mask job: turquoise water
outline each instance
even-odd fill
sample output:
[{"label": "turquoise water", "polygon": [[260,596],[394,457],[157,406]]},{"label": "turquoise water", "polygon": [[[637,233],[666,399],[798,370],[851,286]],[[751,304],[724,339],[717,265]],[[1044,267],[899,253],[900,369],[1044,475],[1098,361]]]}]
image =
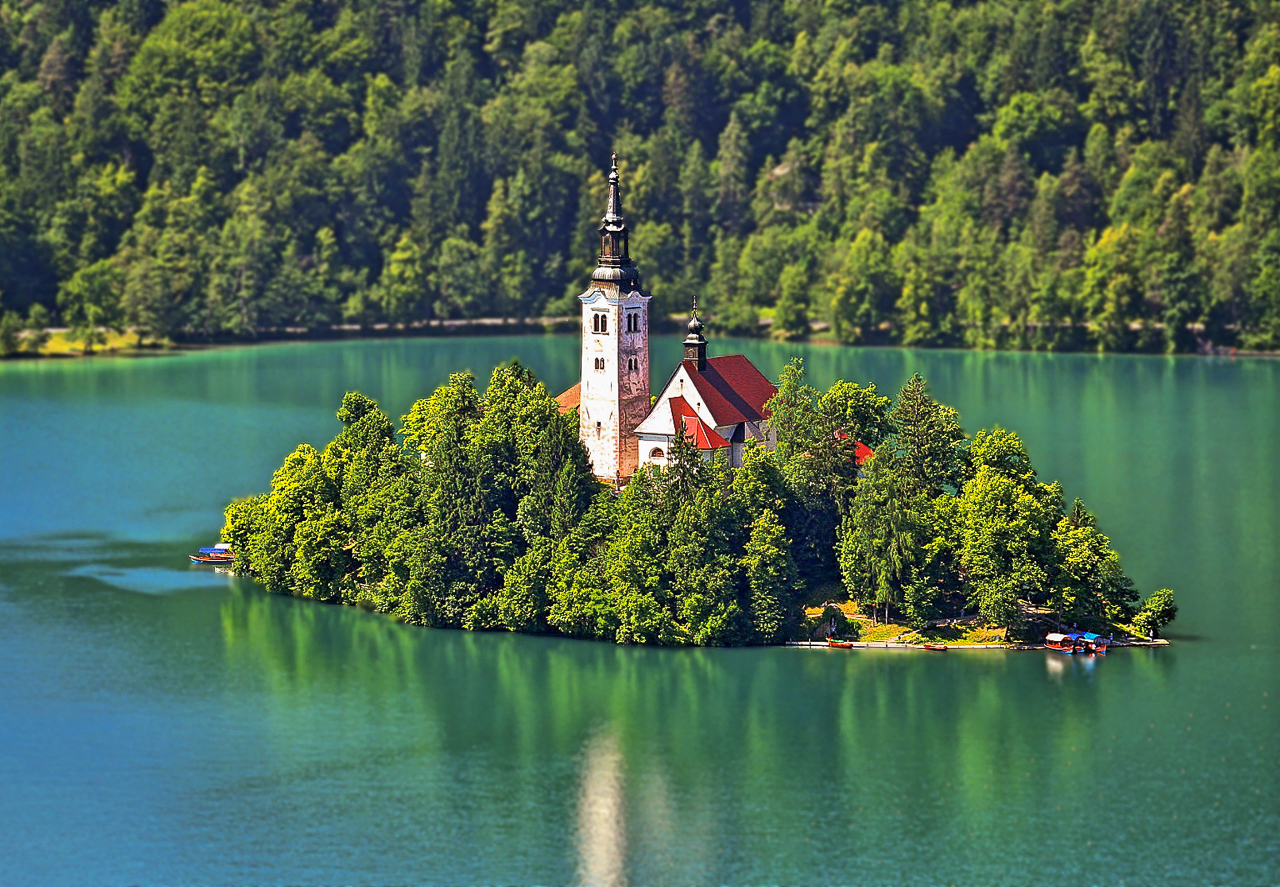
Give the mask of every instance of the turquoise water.
[{"label": "turquoise water", "polygon": [[[10,363],[0,367],[0,884],[318,883],[745,883],[974,884],[1077,883],[1280,884],[1280,446],[1280,362],[811,348],[716,341],[711,350],[744,349],[769,376],[800,352],[822,386],[841,376],[894,389],[918,369],[973,430],[998,423],[1021,433],[1041,474],[1086,500],[1142,590],[1174,586],[1182,609],[1168,649],[1117,651],[1100,662],[1040,653],[637,649],[545,638],[413,629],[364,612],[267,596],[251,583],[183,565],[186,551],[215,537],[225,500],[260,489],[297,441],[327,442],[342,392],[359,388],[396,416],[459,367],[480,373],[516,354],[559,391],[577,372],[576,341],[561,337],[292,344],[149,359]],[[679,341],[655,342],[655,367],[673,366]]]}]

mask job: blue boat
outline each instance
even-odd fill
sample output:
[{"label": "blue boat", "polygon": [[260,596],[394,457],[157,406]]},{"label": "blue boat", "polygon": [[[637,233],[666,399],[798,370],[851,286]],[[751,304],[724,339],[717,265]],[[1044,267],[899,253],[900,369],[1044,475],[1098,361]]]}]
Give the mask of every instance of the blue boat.
[{"label": "blue boat", "polygon": [[1084,652],[1103,654],[1107,653],[1108,643],[1108,639],[1092,632],[1083,632],[1077,636],[1083,643],[1085,647]]},{"label": "blue boat", "polygon": [[234,556],[229,543],[219,543],[213,547],[201,548],[197,555],[188,555],[192,564],[217,564],[228,565],[234,563]]}]

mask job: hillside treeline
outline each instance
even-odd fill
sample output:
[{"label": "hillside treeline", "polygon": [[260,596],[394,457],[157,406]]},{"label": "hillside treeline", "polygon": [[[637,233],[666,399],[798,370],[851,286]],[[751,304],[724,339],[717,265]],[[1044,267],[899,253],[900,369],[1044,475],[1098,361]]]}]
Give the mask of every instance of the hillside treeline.
[{"label": "hillside treeline", "polygon": [[610,150],[620,153],[635,255],[661,311],[681,311],[696,292],[720,330],[750,335],[769,317],[778,336],[802,335],[821,320],[843,341],[1005,347],[1188,350],[1212,344],[1280,348],[1280,6],[1242,0],[994,0],[978,3],[834,0],[609,0],[192,0],[0,0],[0,290],[6,307],[23,312],[40,302],[68,325],[129,326],[155,337],[251,336],[266,328],[559,312],[586,283]]},{"label": "hillside treeline", "polygon": [[[1110,542],[1079,501],[1064,511],[1061,486],[1040,482],[1017,435],[998,429],[966,439],[954,410],[935,402],[917,374],[892,401],[870,386],[841,382],[822,393],[807,385],[799,360],[787,366],[771,408],[779,448],[748,447],[742,469],[730,469],[722,454],[712,462],[677,437],[667,467],[646,466],[617,494],[594,478],[578,433],[576,410],[563,415],[543,384],[518,363],[495,369],[484,393],[469,373],[457,373],[395,424],[366,396],[348,392],[337,415],[344,427],[322,451],[303,443],[274,472],[269,492],[229,504],[222,537],[235,551],[235,567],[275,592],[387,612],[408,623],[475,630],[501,629],[634,643],[725,645],[772,643],[812,633],[804,603],[848,596],[864,609],[920,627],[937,618],[976,613],[992,626],[1019,628],[1026,605],[1051,609],[1061,619],[1133,622],[1153,631],[1173,618],[1171,591],[1158,592],[1143,607]],[[860,470],[855,458],[858,441],[876,449]]]}]

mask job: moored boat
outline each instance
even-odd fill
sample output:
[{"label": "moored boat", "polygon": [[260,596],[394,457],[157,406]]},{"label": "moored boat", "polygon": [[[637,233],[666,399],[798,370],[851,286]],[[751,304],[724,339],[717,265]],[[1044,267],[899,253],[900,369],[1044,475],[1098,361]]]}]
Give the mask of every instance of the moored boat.
[{"label": "moored boat", "polygon": [[1070,654],[1081,652],[1083,646],[1078,635],[1066,633],[1048,633],[1045,639],[1046,648]]},{"label": "moored boat", "polygon": [[1108,648],[1108,639],[1092,632],[1084,632],[1079,635],[1080,640],[1084,646],[1083,652],[1095,653],[1101,655],[1106,653]]},{"label": "moored boat", "polygon": [[922,645],[923,649],[933,651],[944,651],[948,650],[948,646],[945,644],[927,643]]},{"label": "moored boat", "polygon": [[841,641],[829,638],[827,642],[829,647],[838,648],[853,648],[853,642],[849,641]]},{"label": "moored boat", "polygon": [[200,548],[197,554],[188,556],[192,564],[212,564],[229,565],[234,562],[234,556],[229,543],[219,543],[211,547]]}]

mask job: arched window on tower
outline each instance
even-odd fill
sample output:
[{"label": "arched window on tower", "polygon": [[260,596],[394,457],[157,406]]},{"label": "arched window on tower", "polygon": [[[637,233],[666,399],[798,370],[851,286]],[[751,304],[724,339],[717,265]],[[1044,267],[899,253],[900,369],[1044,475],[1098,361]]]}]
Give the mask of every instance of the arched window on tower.
[{"label": "arched window on tower", "polygon": [[649,458],[653,460],[661,460],[665,458],[663,450],[659,447],[654,447],[649,454]]},{"label": "arched window on tower", "polygon": [[608,316],[604,314],[599,314],[600,322],[600,333],[608,333]]},{"label": "arched window on tower", "polygon": [[636,371],[638,368],[638,359],[634,357],[628,358],[628,371]]}]

